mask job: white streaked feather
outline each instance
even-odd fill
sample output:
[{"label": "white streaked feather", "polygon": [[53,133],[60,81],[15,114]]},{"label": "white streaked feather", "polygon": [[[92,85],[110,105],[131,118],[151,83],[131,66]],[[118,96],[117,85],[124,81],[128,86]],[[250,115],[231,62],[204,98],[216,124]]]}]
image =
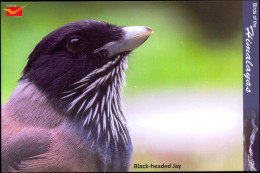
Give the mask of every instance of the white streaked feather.
[{"label": "white streaked feather", "polygon": [[89,83],[83,83],[83,84],[73,89],[74,91],[87,85]]},{"label": "white streaked feather", "polygon": [[98,92],[97,92],[94,97],[93,97],[85,108],[84,112],[92,106],[98,94]]},{"label": "white streaked feather", "polygon": [[69,97],[75,94],[77,92],[73,92],[73,93],[67,95],[61,98],[62,99]]},{"label": "white streaked feather", "polygon": [[104,109],[105,101],[106,96],[104,95],[102,98],[102,102],[101,109]]},{"label": "white streaked feather", "polygon": [[110,76],[108,75],[107,74],[104,80],[107,81]]},{"label": "white streaked feather", "polygon": [[86,101],[85,99],[81,106],[77,112],[78,114],[80,112],[84,105]]},{"label": "white streaked feather", "polygon": [[117,62],[120,58],[120,56],[118,56],[114,61],[110,61],[106,64],[100,68],[95,70],[89,74],[88,75],[77,82],[73,83],[76,84],[83,82],[87,82],[90,78],[91,80],[91,76],[92,76],[103,71],[104,71],[109,67]]},{"label": "white streaked feather", "polygon": [[65,94],[69,93],[74,91],[73,90],[68,90],[61,93]]},{"label": "white streaked feather", "polygon": [[113,138],[114,137],[116,132],[115,133],[114,121],[113,116],[110,116],[110,122],[109,120],[110,124],[112,133]]},{"label": "white streaked feather", "polygon": [[[97,139],[98,141],[101,132],[107,134],[108,143],[110,143],[110,134],[115,142],[119,141],[119,135],[120,133],[124,143],[128,143],[128,139],[126,133],[126,122],[122,112],[120,92],[121,88],[121,84],[126,85],[125,78],[124,70],[128,68],[127,63],[127,58],[118,56],[115,60],[111,61],[104,65],[100,68],[95,70],[80,80],[74,83],[74,85],[81,84],[72,90],[64,92],[67,95],[62,98],[66,98],[76,94],[81,94],[71,102],[68,111],[73,108],[74,108],[77,103],[81,103],[80,107],[77,111],[79,114],[85,106],[84,112],[90,110],[84,121],[83,126],[88,126],[94,119],[97,129]],[[108,86],[106,93],[102,97],[101,103],[97,100],[98,90],[91,98],[86,98],[87,94],[95,89],[99,88],[103,84],[108,81],[112,80],[111,81]],[[109,72],[95,79],[95,77],[101,73],[104,73],[107,69],[119,61],[120,59],[120,64],[116,66]],[[84,89],[82,93],[78,93],[80,88]],[[103,119],[103,125],[99,120]],[[94,82],[89,83],[90,79]],[[104,109],[106,104],[106,110]],[[89,109],[93,107],[94,109]],[[88,136],[91,134],[89,132]]]},{"label": "white streaked feather", "polygon": [[92,117],[92,119],[93,121],[97,113],[99,105],[99,103],[97,103],[97,104]]},{"label": "white streaked feather", "polygon": [[119,74],[119,67],[116,67],[116,73]]},{"label": "white streaked feather", "polygon": [[108,139],[108,143],[110,143],[110,131],[108,129],[107,133]]},{"label": "white streaked feather", "polygon": [[103,119],[103,130],[106,131],[106,120],[107,122],[106,117],[106,112],[104,110]]},{"label": "white streaked feather", "polygon": [[86,138],[87,140],[90,136],[91,132],[91,129],[88,133],[88,134]]},{"label": "white streaked feather", "polygon": [[84,122],[83,125],[83,126],[87,125],[85,124],[88,123],[92,115],[92,109],[90,109],[90,111],[87,117],[86,117]]},{"label": "white streaked feather", "polygon": [[115,67],[112,71],[112,76],[114,76],[116,68],[115,70]]},{"label": "white streaked feather", "polygon": [[97,131],[98,136],[97,140],[98,140],[100,133],[100,124],[98,124],[98,133]]},{"label": "white streaked feather", "polygon": [[109,84],[107,91],[106,98],[107,103],[110,96],[110,86]]},{"label": "white streaked feather", "polygon": [[97,114],[96,126],[97,125],[101,124],[99,122],[99,120],[100,114]]},{"label": "white streaked feather", "polygon": [[124,137],[123,137],[126,143],[128,143],[128,140],[124,129],[122,124],[120,123],[119,123],[121,131],[123,132]]}]

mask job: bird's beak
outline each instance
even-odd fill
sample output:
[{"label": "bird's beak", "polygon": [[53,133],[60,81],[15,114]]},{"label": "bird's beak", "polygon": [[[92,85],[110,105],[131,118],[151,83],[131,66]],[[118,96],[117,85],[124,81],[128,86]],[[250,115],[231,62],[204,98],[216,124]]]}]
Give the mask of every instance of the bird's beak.
[{"label": "bird's beak", "polygon": [[123,38],[117,41],[110,42],[99,48],[95,50],[94,49],[94,53],[97,53],[103,50],[104,52],[105,50],[108,54],[108,58],[120,53],[127,52],[131,51],[135,49],[144,43],[148,38],[152,32],[152,29],[148,27],[142,26],[132,26],[130,27],[126,27],[122,28],[123,30]]}]

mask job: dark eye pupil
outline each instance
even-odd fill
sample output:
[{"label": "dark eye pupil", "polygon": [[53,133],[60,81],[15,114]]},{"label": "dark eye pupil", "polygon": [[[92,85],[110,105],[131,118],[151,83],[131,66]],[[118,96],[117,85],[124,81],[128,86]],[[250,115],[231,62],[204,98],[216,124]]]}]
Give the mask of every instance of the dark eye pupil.
[{"label": "dark eye pupil", "polygon": [[73,53],[78,53],[82,51],[84,47],[84,45],[83,41],[79,38],[74,38],[70,40],[68,45],[68,49]]}]

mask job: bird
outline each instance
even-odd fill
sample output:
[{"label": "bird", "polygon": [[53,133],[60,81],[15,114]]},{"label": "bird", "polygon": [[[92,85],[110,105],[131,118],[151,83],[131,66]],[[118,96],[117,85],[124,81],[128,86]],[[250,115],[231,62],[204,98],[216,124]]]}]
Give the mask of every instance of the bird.
[{"label": "bird", "polygon": [[122,110],[121,95],[121,89],[125,82],[125,71],[128,67],[127,62],[131,52],[144,43],[153,31],[147,26],[119,26],[105,22],[92,20],[81,20],[66,24],[51,32],[40,41],[29,55],[28,60],[17,85],[6,102],[1,106],[2,134],[1,150],[2,154],[2,172],[56,172],[129,171],[133,156],[133,147],[126,120]]}]

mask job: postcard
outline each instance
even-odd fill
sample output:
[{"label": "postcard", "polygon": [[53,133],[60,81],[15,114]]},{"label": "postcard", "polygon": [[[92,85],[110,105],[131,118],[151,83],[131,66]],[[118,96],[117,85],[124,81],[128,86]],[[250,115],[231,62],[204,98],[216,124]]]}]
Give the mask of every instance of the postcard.
[{"label": "postcard", "polygon": [[195,171],[259,171],[259,1],[233,1],[54,1],[27,2],[23,1],[1,1],[1,156],[2,172],[100,172]]}]

